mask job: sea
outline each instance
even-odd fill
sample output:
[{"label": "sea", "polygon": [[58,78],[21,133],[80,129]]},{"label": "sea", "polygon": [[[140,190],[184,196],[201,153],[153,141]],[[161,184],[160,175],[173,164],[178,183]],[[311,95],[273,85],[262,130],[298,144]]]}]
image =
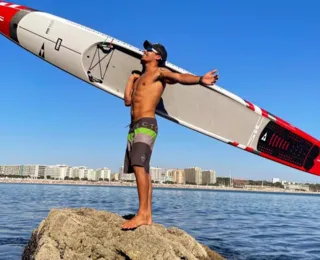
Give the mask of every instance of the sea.
[{"label": "sea", "polygon": [[[226,258],[231,260],[271,260],[320,259],[320,195],[234,191],[153,188],[153,221],[168,227],[174,226],[184,230],[200,242],[208,246]],[[136,187],[121,187],[73,185],[28,184],[0,184],[0,260],[20,259],[32,232],[47,215],[52,208],[73,208],[88,207],[100,210],[107,210],[121,215],[134,214],[138,206],[138,196]]]}]

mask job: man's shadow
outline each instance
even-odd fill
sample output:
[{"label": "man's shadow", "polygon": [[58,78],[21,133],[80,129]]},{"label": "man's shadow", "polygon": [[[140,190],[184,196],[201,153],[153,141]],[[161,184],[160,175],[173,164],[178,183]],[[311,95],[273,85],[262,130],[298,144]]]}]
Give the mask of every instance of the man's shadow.
[{"label": "man's shadow", "polygon": [[159,116],[163,116],[167,119],[174,122],[179,124],[179,122],[175,119],[171,118],[166,109],[163,101],[163,100],[162,96],[156,108],[158,112],[159,110],[162,114]]}]

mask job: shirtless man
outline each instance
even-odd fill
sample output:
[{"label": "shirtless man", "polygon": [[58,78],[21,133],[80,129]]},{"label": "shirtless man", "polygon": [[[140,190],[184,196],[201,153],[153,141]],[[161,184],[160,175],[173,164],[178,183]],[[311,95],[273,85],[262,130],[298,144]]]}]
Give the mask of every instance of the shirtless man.
[{"label": "shirtless man", "polygon": [[155,117],[155,111],[167,83],[171,84],[178,83],[186,85],[198,84],[205,85],[212,85],[219,79],[215,69],[202,76],[196,76],[189,74],[183,74],[175,73],[163,67],[167,58],[167,53],[165,48],[160,44],[153,44],[146,40],[143,45],[145,49],[144,53],[141,59],[144,69],[141,75],[133,73],[129,79],[125,91],[124,100],[126,106],[131,106],[131,122],[128,137],[124,163],[124,173],[134,173],[136,178],[139,198],[139,209],[137,215],[133,218],[124,222],[121,229],[133,229],[139,226],[152,224],[152,190],[151,177],[149,171],[152,151],[158,132],[157,121]]}]

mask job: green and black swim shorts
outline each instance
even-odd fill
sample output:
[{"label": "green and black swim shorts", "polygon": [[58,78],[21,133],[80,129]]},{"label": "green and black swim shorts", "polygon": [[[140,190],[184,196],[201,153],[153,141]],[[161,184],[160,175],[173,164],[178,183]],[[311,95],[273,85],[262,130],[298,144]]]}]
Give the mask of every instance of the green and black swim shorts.
[{"label": "green and black swim shorts", "polygon": [[145,117],[131,123],[128,135],[127,142],[127,146],[125,154],[124,167],[124,173],[133,173],[133,166],[141,166],[145,168],[146,173],[150,173],[150,161],[153,148],[158,132],[157,120],[154,118]]}]

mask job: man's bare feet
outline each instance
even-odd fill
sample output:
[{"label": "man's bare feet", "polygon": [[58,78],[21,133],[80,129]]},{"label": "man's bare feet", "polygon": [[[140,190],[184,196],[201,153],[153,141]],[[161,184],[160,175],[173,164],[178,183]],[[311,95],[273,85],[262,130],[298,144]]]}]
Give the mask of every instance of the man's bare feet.
[{"label": "man's bare feet", "polygon": [[122,226],[122,229],[134,229],[140,226],[144,225],[148,225],[152,224],[152,217],[141,214],[138,213],[136,216],[131,219],[124,222]]}]

